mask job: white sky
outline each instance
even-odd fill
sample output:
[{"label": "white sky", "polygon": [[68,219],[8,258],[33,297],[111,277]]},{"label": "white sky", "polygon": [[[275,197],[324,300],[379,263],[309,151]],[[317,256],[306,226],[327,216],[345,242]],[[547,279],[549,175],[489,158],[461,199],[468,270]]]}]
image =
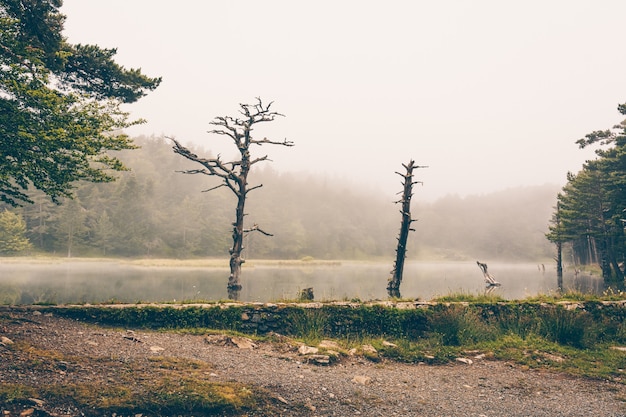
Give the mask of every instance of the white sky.
[{"label": "white sky", "polygon": [[209,123],[215,116],[236,115],[239,103],[253,103],[257,97],[274,102],[273,109],[287,116],[258,128],[257,137],[295,141],[296,147],[266,146],[256,149],[256,155],[270,155],[271,167],[282,173],[306,171],[369,184],[392,196],[401,189],[398,172],[411,159],[430,168],[417,171],[416,179],[425,182],[416,192],[416,199],[430,200],[448,194],[481,194],[522,185],[564,184],[567,171],[577,172],[585,160],[593,157],[592,150],[579,150],[575,141],[591,131],[609,128],[621,120],[616,104],[626,101],[626,53],[623,42],[623,20],[626,15],[626,0],[530,0],[356,1],[230,0],[226,1],[102,0],[65,0],[61,10],[67,17],[65,33],[71,43],[89,43],[118,48],[117,61],[128,68],[140,67],[147,75],[164,77],[161,87],[127,108],[133,116],[148,119],[148,123],[127,131],[132,135],[173,135],[186,144],[198,144],[226,157],[234,156],[231,145],[224,136],[208,135]]}]

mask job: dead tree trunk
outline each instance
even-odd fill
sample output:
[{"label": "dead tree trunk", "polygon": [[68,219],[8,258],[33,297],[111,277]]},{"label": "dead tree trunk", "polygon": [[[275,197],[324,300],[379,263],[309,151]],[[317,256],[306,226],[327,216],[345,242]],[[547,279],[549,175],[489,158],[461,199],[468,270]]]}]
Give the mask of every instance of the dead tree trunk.
[{"label": "dead tree trunk", "polygon": [[406,252],[408,236],[410,231],[415,231],[410,227],[415,220],[411,218],[410,208],[411,200],[413,195],[412,190],[413,185],[417,183],[413,181],[413,169],[422,167],[416,165],[412,159],[408,165],[402,164],[406,171],[404,174],[397,172],[395,173],[403,177],[403,185],[402,198],[395,203],[402,203],[401,213],[402,215],[401,225],[396,252],[396,258],[393,269],[391,272],[392,275],[388,281],[387,291],[390,297],[400,298],[400,286],[403,275],[404,263],[406,256]]},{"label": "dead tree trunk", "polygon": [[243,244],[245,234],[254,231],[258,231],[267,236],[273,236],[262,230],[255,224],[252,228],[244,229],[245,206],[247,194],[251,191],[260,188],[262,184],[248,187],[248,175],[252,166],[259,162],[269,160],[267,155],[251,159],[250,146],[268,144],[288,146],[293,146],[293,142],[287,141],[273,141],[266,138],[260,139],[254,139],[251,134],[254,124],[273,121],[276,116],[283,115],[269,110],[272,103],[264,105],[259,97],[256,104],[240,104],[240,113],[243,118],[234,118],[229,116],[217,117],[210,123],[220,128],[208,132],[220,135],[224,135],[232,140],[240,153],[240,160],[223,161],[219,155],[215,158],[201,158],[179,143],[176,139],[170,138],[174,144],[174,152],[205,167],[193,170],[181,171],[187,174],[203,174],[211,176],[216,176],[222,179],[222,183],[205,191],[209,191],[222,187],[226,187],[237,197],[237,203],[233,225],[232,238],[233,242],[229,251],[230,257],[230,275],[228,281],[228,293],[230,298],[236,298],[241,287],[240,278],[242,264],[246,261],[242,258]]}]

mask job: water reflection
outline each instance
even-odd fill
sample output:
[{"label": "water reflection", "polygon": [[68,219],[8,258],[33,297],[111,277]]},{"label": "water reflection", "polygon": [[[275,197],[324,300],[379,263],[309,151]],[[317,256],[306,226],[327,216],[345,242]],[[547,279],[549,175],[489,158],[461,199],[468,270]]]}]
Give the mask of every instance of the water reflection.
[{"label": "water reflection", "polygon": [[[175,302],[197,300],[217,301],[231,297],[226,288],[228,270],[224,268],[203,268],[141,267],[110,262],[69,262],[49,264],[32,264],[0,263],[0,304],[64,303],[139,302]],[[387,283],[390,267],[387,263],[344,262],[340,264],[302,267],[284,266],[265,266],[245,267],[242,276],[242,289],[237,296],[238,300],[263,302],[297,298],[303,288],[314,288],[316,300],[387,299]],[[475,262],[440,263],[415,262],[406,264],[401,289],[402,297],[429,300],[436,296],[458,293],[478,295],[487,292],[508,299],[521,299],[539,294],[555,294],[559,289],[556,272],[547,267],[543,270],[535,264],[489,264],[489,271],[503,286],[485,288],[483,277]],[[562,287],[565,291],[573,290],[588,293],[601,294],[604,290],[602,278],[564,272]]]}]

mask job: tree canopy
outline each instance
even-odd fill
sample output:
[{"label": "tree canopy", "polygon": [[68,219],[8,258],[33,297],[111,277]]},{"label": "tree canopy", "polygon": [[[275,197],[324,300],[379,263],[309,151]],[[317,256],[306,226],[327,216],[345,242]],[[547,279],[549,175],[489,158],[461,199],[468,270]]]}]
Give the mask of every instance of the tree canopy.
[{"label": "tree canopy", "polygon": [[[576,174],[569,173],[567,183],[558,197],[558,223],[554,220],[547,238],[554,242],[571,242],[575,258],[582,264],[599,263],[606,279],[624,280],[623,264],[626,259],[626,237],[624,232],[626,204],[626,122],[622,122],[611,129],[592,132],[576,142],[582,148],[592,145],[600,145],[596,152],[598,158],[585,163],[582,170]],[[618,110],[622,115],[626,115],[626,104],[618,105]]]},{"label": "tree canopy", "polygon": [[71,194],[73,183],[78,180],[105,182],[113,180],[109,170],[121,170],[125,168],[118,159],[106,153],[110,150],[132,149],[134,145],[126,135],[114,132],[142,121],[129,121],[128,114],[119,109],[121,104],[134,102],[159,85],[161,79],[147,77],[138,69],[126,69],[113,61],[116,49],[104,49],[94,45],[70,44],[62,34],[65,16],[59,12],[62,0],[0,0],[0,200],[13,205],[33,202],[28,193],[29,188],[34,187],[44,192],[54,201]]}]

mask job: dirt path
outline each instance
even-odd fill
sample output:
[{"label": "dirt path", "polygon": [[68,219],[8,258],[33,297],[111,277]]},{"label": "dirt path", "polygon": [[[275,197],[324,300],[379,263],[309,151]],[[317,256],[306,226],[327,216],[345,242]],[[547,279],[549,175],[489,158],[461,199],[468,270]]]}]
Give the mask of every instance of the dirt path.
[{"label": "dirt path", "polygon": [[[155,357],[180,358],[207,363],[211,370],[202,377],[212,381],[236,381],[263,388],[273,404],[270,410],[258,410],[247,415],[322,416],[569,416],[626,416],[626,385],[597,381],[526,369],[506,363],[474,358],[471,365],[459,362],[441,366],[406,364],[385,361],[376,363],[359,357],[344,356],[335,364],[323,366],[306,363],[292,343],[263,343],[251,349],[237,347],[223,338],[213,337],[209,343],[206,337],[171,333],[144,331],[131,332],[94,326],[53,316],[24,311],[0,311],[0,337],[7,338],[0,346],[0,384],[19,383],[34,386],[45,384],[69,385],[97,381],[133,380],[133,375],[122,374],[125,365],[131,364],[136,378],[149,379],[158,363],[150,359]],[[19,355],[7,345],[11,342],[28,346],[40,352],[51,362],[33,368],[25,355]],[[45,403],[34,409],[42,415],[79,415],[80,411],[66,405]],[[15,415],[18,411],[0,403],[0,409]]]}]

